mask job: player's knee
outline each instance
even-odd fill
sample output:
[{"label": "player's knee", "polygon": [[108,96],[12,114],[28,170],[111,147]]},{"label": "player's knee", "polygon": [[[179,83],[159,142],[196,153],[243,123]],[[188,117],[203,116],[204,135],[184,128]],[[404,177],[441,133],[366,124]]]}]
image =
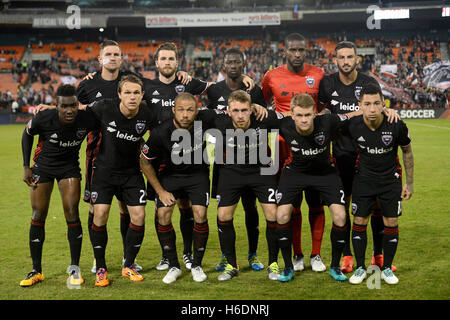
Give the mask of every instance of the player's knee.
[{"label": "player's knee", "polygon": [[64,211],[65,217],[67,221],[74,221],[79,219],[79,211],[77,206],[72,206],[74,207],[65,208]]},{"label": "player's knee", "polygon": [[384,225],[388,227],[393,227],[398,226],[398,218],[396,217],[390,217],[388,218],[384,217],[383,220]]},{"label": "player's knee", "polygon": [[362,225],[367,225],[368,223],[368,219],[367,217],[363,217],[355,216],[353,221],[355,224]]},{"label": "player's knee", "polygon": [[32,211],[32,220],[34,221],[38,221],[43,222],[46,220],[47,214],[47,210],[43,210],[38,208],[33,208]]}]

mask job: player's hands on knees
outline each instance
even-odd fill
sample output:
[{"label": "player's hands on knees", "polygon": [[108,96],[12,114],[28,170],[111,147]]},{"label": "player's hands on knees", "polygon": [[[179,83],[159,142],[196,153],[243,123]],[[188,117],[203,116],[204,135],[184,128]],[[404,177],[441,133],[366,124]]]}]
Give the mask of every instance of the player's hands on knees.
[{"label": "player's hands on knees", "polygon": [[268,114],[268,110],[265,108],[257,104],[252,104],[252,110],[256,118],[256,120],[262,120],[266,118],[267,118]]},{"label": "player's hands on knees", "polygon": [[177,74],[178,81],[179,79],[183,85],[187,85],[192,79],[192,78],[187,72],[183,71],[178,71]]},{"label": "player's hands on knees", "polygon": [[92,72],[94,73],[89,73],[82,79],[85,80],[92,80],[93,78],[96,73],[97,72]]},{"label": "player's hands on knees", "polygon": [[176,200],[172,193],[171,193],[164,190],[158,194],[159,199],[165,206],[169,207],[175,205],[176,201]]},{"label": "player's hands on knees", "polygon": [[24,175],[23,180],[29,187],[36,188],[37,186],[37,182],[33,177],[32,171],[30,167],[24,167]]},{"label": "player's hands on knees", "polygon": [[33,108],[33,115],[35,115],[42,111],[50,109],[55,109],[56,107],[57,106],[43,104],[39,104],[39,105]]},{"label": "player's hands on knees", "polygon": [[414,189],[412,184],[407,184],[407,183],[403,185],[402,192],[402,199],[405,200],[409,200],[411,198],[414,191],[413,189]]},{"label": "player's hands on knees", "polygon": [[246,90],[251,90],[255,87],[255,83],[253,79],[248,76],[244,74],[243,76],[243,80],[242,81],[245,86],[248,89]]},{"label": "player's hands on knees", "polygon": [[388,122],[391,123],[395,122],[396,123],[401,119],[400,115],[394,110],[389,108],[383,108],[383,112],[387,118]]}]

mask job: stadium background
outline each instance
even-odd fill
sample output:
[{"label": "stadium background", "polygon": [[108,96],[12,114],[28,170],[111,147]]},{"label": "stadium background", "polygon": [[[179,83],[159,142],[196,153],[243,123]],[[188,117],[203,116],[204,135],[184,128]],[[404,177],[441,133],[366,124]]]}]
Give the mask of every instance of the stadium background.
[{"label": "stadium background", "polygon": [[[257,1],[225,0],[213,2],[200,0],[178,1],[13,1],[3,0],[0,4],[0,124],[25,123],[31,116],[32,107],[40,103],[53,103],[57,86],[62,83],[78,84],[87,73],[99,70],[97,59],[100,42],[105,39],[118,40],[125,58],[121,68],[136,71],[149,78],[157,77],[152,54],[163,41],[175,41],[179,48],[179,70],[187,70],[192,76],[209,81],[218,81],[223,77],[220,71],[223,54],[226,49],[235,46],[244,51],[247,61],[246,73],[259,84],[266,71],[284,63],[281,55],[284,37],[291,32],[299,32],[308,39],[308,62],[321,67],[328,73],[336,71],[333,61],[334,48],[337,42],[345,39],[356,42],[361,59],[360,70],[373,74],[381,83],[387,99],[387,106],[401,110],[404,118],[449,118],[448,95],[450,69],[448,33],[449,19],[446,1],[311,1]],[[2,249],[0,256],[2,270],[19,256],[20,270],[10,282],[0,278],[1,284],[8,284],[1,299],[97,299],[96,293],[90,292],[86,295],[63,295],[56,282],[64,282],[65,277],[61,266],[46,266],[46,250],[67,250],[63,224],[55,229],[59,230],[58,237],[52,235],[49,226],[47,247],[54,238],[59,244],[51,249],[44,248],[44,267],[54,274],[54,279],[48,281],[52,289],[43,296],[43,291],[32,293],[19,292],[18,281],[28,270],[27,228],[30,210],[26,187],[19,179],[22,174],[20,150],[20,135],[24,126],[1,126],[2,138],[2,194],[2,236],[8,244],[16,238],[7,232],[13,229],[12,222],[20,223],[23,233],[20,237],[22,243]],[[427,224],[428,218],[418,215],[423,211],[445,213],[448,176],[449,120],[410,120],[413,132],[421,135],[414,140],[419,146],[417,159],[425,161],[416,165],[416,175],[427,169],[434,171],[416,180],[416,184],[425,183],[431,189],[417,196],[411,214],[417,218],[409,227],[411,233],[404,237],[413,241],[421,232],[413,228],[422,226],[418,221],[424,221],[433,234],[445,233],[448,227],[448,217],[442,216],[442,223],[434,229]],[[192,17],[204,14],[224,16],[243,13],[268,20],[257,26],[147,27],[150,15],[168,16],[187,14]],[[397,299],[446,299],[450,297],[448,276],[440,276],[430,282],[436,291],[427,291],[421,286],[398,289],[393,296]],[[373,13],[367,10],[371,4],[383,9],[410,8],[410,19],[382,20],[379,28],[368,28]],[[324,295],[296,296],[287,295],[274,297],[267,293],[261,295],[260,299],[345,299],[345,295],[334,295],[335,286],[326,284],[324,280],[300,290],[311,290],[325,285]],[[181,294],[171,290],[158,299],[226,299],[219,293],[222,289],[214,282],[211,287],[218,292],[203,297],[196,295]],[[77,5],[81,10],[81,29],[70,29],[64,23],[71,14],[66,11],[69,5]],[[211,229],[210,257],[206,261],[213,266],[217,257],[211,251],[219,249],[215,231]],[[55,189],[52,199],[51,214],[61,220],[60,201]],[[406,243],[397,260],[410,253],[425,254],[427,248],[406,248]],[[448,263],[448,237],[441,238],[432,236],[443,249]],[[84,243],[83,254],[89,257],[82,262],[89,268],[91,253],[88,242]],[[250,287],[245,287],[250,293],[235,297],[239,299],[258,299]],[[246,248],[245,230],[237,228],[242,248]],[[367,289],[358,298],[383,299],[383,295],[366,295]],[[152,262],[145,261],[149,266],[157,263],[158,251],[154,245]],[[116,253],[120,254],[119,241],[111,231],[111,243],[117,242]],[[431,270],[447,264],[440,256]],[[305,247],[308,242],[308,224],[303,224]],[[83,223],[87,211],[84,204],[80,204],[80,212]],[[122,290],[131,284],[116,280],[115,284]],[[158,274],[151,283],[158,287],[162,275]],[[20,212],[10,221],[11,207]],[[324,233],[324,251],[328,249],[327,231]],[[64,265],[66,259],[58,256],[52,258]],[[233,292],[233,286],[226,284],[224,292]],[[135,293],[138,298],[151,299],[148,295]],[[239,279],[241,285],[246,285],[246,275]],[[107,295],[106,299],[120,299],[118,295]],[[403,265],[404,270],[412,272],[414,267]],[[264,237],[260,236],[260,247],[264,248]],[[189,292],[191,283],[181,287]],[[424,149],[430,142],[435,149]],[[86,286],[90,288],[92,279],[88,278]],[[424,193],[432,197],[426,203]],[[314,275],[306,275],[304,279],[311,280]],[[149,230],[149,234],[154,238],[154,230]],[[437,249],[430,254],[440,255]],[[147,239],[147,245],[155,240]]]}]

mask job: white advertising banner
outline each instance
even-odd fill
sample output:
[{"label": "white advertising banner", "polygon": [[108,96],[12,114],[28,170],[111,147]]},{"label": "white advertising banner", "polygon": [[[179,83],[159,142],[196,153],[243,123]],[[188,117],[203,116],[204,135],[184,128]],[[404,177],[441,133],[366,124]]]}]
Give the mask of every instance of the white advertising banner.
[{"label": "white advertising banner", "polygon": [[228,13],[206,14],[169,14],[165,15],[161,14],[155,15],[146,15],[146,28],[160,28],[183,27],[196,27],[239,26],[251,26],[274,25],[280,25],[281,20],[279,12],[258,12],[256,13]]}]

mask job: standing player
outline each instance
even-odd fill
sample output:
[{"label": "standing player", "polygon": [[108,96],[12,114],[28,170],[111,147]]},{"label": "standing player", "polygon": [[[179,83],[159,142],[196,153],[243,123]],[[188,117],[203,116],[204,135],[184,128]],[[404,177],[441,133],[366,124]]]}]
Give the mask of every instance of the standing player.
[{"label": "standing player", "polygon": [[[155,52],[155,63],[159,73],[158,77],[154,80],[146,79],[144,81],[147,105],[154,110],[158,110],[158,124],[173,117],[172,109],[174,105],[175,98],[181,93],[186,92],[196,95],[200,95],[207,89],[210,84],[197,79],[193,79],[186,85],[175,76],[178,68],[178,50],[175,44],[167,42],[161,45]],[[188,199],[179,199],[177,202],[180,212],[180,229],[183,239],[184,248],[183,251],[183,260],[187,268],[191,270],[192,262],[192,240],[194,223],[193,218],[193,211]],[[157,266],[157,270],[167,270],[169,267],[168,260],[164,255]],[[154,192],[150,184],[147,184],[148,199],[154,200]],[[158,216],[155,211],[155,230],[158,230]],[[160,164],[156,161],[152,163],[157,173]]]},{"label": "standing player", "polygon": [[[158,236],[164,256],[169,260],[169,270],[162,281],[168,284],[176,281],[181,274],[176,248],[176,235],[171,220],[176,199],[188,198],[192,204],[194,218],[193,239],[194,251],[191,271],[194,281],[199,282],[205,281],[207,277],[202,268],[201,263],[204,255],[209,234],[209,227],[207,217],[207,209],[209,202],[209,167],[201,158],[199,164],[195,160],[196,150],[201,150],[203,156],[206,146],[203,137],[203,131],[194,127],[194,122],[198,117],[197,101],[190,93],[182,93],[176,97],[172,110],[174,118],[167,120],[150,133],[150,137],[142,148],[141,159],[141,170],[157,194],[156,203],[158,218],[158,224],[157,228]],[[150,162],[158,159],[160,164],[164,164],[164,169],[157,175]],[[185,136],[180,136],[180,141],[173,141],[173,134],[185,132]],[[184,156],[188,157],[189,161],[173,161]],[[203,125],[208,125],[208,121],[202,121]],[[189,140],[188,144],[185,139]]]},{"label": "standing player", "polygon": [[[273,245],[276,238],[276,195],[277,183],[275,175],[261,175],[261,167],[270,164],[262,164],[260,157],[261,152],[267,153],[267,144],[263,142],[261,135],[265,134],[267,143],[267,128],[276,127],[278,118],[276,113],[271,111],[268,119],[257,121],[252,112],[250,96],[244,91],[236,90],[231,93],[227,101],[228,108],[227,112],[229,116],[223,115],[216,121],[216,126],[226,139],[224,150],[220,150],[220,146],[216,146],[216,153],[221,153],[225,159],[231,152],[234,156],[234,163],[229,163],[224,160],[224,164],[219,166],[218,173],[219,177],[217,191],[219,237],[221,248],[227,259],[227,263],[223,273],[217,277],[219,281],[229,280],[238,274],[238,267],[236,259],[235,242],[236,235],[233,223],[233,217],[240,197],[247,193],[256,194],[262,207],[266,220],[266,235],[269,251],[268,267],[269,279],[278,280],[277,247]],[[236,161],[243,155],[243,164]],[[229,138],[229,131],[234,132],[233,137]],[[239,136],[239,131],[243,136],[243,140]],[[266,150],[259,150],[266,146]]]},{"label": "standing player", "polygon": [[315,117],[315,102],[312,97],[306,94],[294,96],[291,103],[292,118],[285,118],[280,126],[280,134],[290,146],[292,151],[292,156],[282,173],[278,188],[277,199],[278,204],[277,213],[278,244],[282,252],[285,267],[278,280],[284,282],[289,281],[295,276],[291,256],[291,243],[292,239],[291,222],[291,213],[295,202],[301,192],[308,188],[318,191],[325,204],[329,207],[333,222],[331,233],[332,257],[330,269],[330,276],[337,281],[344,281],[348,279],[339,268],[339,262],[345,243],[345,237],[347,226],[345,218],[345,204],[343,187],[339,177],[330,157],[330,143],[338,128],[344,124],[346,119],[361,112],[344,115],[323,115]]},{"label": "standing player", "polygon": [[[208,109],[214,109],[223,110],[227,108],[227,101],[231,93],[237,90],[246,90],[251,98],[251,102],[265,107],[266,105],[262,91],[258,86],[254,86],[251,90],[248,90],[244,82],[244,71],[245,63],[243,54],[239,49],[233,48],[225,52],[223,60],[223,68],[226,75],[225,79],[210,86],[207,91],[208,101]],[[248,190],[242,192],[242,203],[245,214],[245,222],[247,233],[249,246],[248,255],[248,262],[254,271],[264,270],[264,266],[258,257],[257,252],[259,233],[259,218],[256,203],[256,197],[252,191]],[[211,197],[215,199],[218,179],[219,166],[214,163],[212,188]],[[220,262],[216,266],[216,271],[224,271],[227,264],[227,260],[223,252]]]},{"label": "standing player", "polygon": [[125,204],[130,214],[130,222],[125,241],[125,260],[121,275],[133,281],[142,281],[143,277],[139,274],[134,265],[134,261],[143,240],[145,229],[145,212],[146,198],[145,183],[139,168],[139,156],[142,137],[147,131],[156,125],[156,115],[141,102],[144,94],[144,87],[142,81],[134,75],[123,76],[118,85],[118,93],[119,99],[105,99],[94,104],[90,109],[95,116],[101,121],[101,141],[94,159],[93,166],[91,192],[91,202],[94,208],[94,217],[92,227],[92,244],[97,266],[95,286],[103,287],[109,285],[105,253],[108,237],[106,226],[113,196]]},{"label": "standing player", "polygon": [[[22,136],[22,148],[24,168],[24,182],[30,187],[32,212],[31,224],[29,234],[29,243],[31,256],[33,264],[33,269],[24,280],[20,281],[20,286],[29,286],[44,280],[41,262],[43,245],[45,238],[45,225],[55,178],[56,178],[61,195],[64,213],[68,228],[67,232],[71,256],[71,264],[68,269],[70,285],[80,285],[84,282],[79,269],[79,265],[82,243],[82,227],[79,218],[80,182],[81,178],[79,162],[79,149],[88,132],[94,129],[97,125],[94,119],[83,111],[78,111],[78,104],[75,87],[68,85],[63,85],[58,88],[56,95],[57,109],[43,111],[30,120]],[[34,157],[34,166],[30,169],[30,158],[34,135],[39,135],[39,142]]]},{"label": "standing player", "polygon": [[[118,84],[123,75],[134,74],[129,71],[121,71],[120,69],[122,62],[122,54],[120,46],[116,41],[110,40],[106,40],[101,43],[98,61],[102,67],[100,72],[88,75],[79,85],[77,91],[78,100],[85,105],[104,99],[118,99]],[[92,164],[100,142],[101,137],[98,130],[89,133],[87,141],[86,156],[86,177],[84,197],[84,201],[90,203],[91,189],[90,187],[92,172]],[[125,248],[125,241],[130,222],[130,216],[127,210],[127,206],[118,200],[118,205],[120,213],[120,228],[124,250]],[[89,204],[89,210],[88,227],[91,240],[92,240],[93,205]],[[183,79],[183,83],[189,80],[186,73],[179,73],[179,77]],[[91,272],[95,273],[97,269],[94,262]],[[135,263],[136,270],[141,271],[142,267]],[[125,262],[123,258],[122,264]]]},{"label": "standing player", "polygon": [[[357,67],[359,60],[356,51],[356,47],[353,42],[344,41],[337,44],[335,49],[336,57],[336,64],[339,71],[333,74],[324,77],[320,83],[319,92],[319,106],[328,108],[333,113],[338,114],[342,114],[357,110],[360,110],[358,104],[360,93],[362,88],[369,84],[373,84],[378,85],[378,82],[373,78],[363,73],[357,71]],[[341,133],[337,139],[333,142],[333,155],[344,187],[346,203],[347,222],[350,224],[349,208],[352,190],[352,186],[357,156],[356,145],[348,135]],[[374,257],[379,265],[382,260],[383,219],[379,209],[374,209],[375,215],[372,215],[371,222],[374,247]],[[353,257],[350,248],[350,230],[348,230],[347,240],[348,241],[343,253],[343,261],[340,269],[345,273],[351,272],[353,268]]]},{"label": "standing player", "polygon": [[[378,198],[380,204],[384,222],[384,231],[382,243],[384,255],[381,278],[389,284],[398,284],[398,278],[393,274],[391,267],[397,248],[399,239],[398,218],[402,213],[402,200],[409,200],[413,193],[413,185],[414,159],[408,129],[403,121],[395,123],[389,123],[383,113],[383,96],[379,85],[368,85],[362,88],[359,105],[363,112],[362,116],[351,119],[348,129],[349,133],[358,146],[359,158],[353,185],[352,206],[352,213],[354,217],[352,232],[352,242],[357,264],[357,268],[354,274],[350,279],[351,284],[360,284],[367,276],[365,265],[365,251],[367,244],[367,226],[371,210]],[[406,175],[406,182],[402,189],[402,182],[397,155],[399,145],[403,153],[403,162]]]},{"label": "standing player", "polygon": [[[325,74],[323,70],[305,62],[307,52],[306,41],[302,35],[295,33],[287,36],[285,40],[285,47],[286,65],[281,66],[267,72],[262,81],[262,89],[266,101],[273,99],[277,112],[289,112],[292,98],[297,94],[302,94],[306,93],[312,96],[317,106],[318,100],[319,84]],[[309,206],[309,219],[312,237],[312,251],[310,257],[310,261],[312,270],[318,272],[325,271],[326,268],[321,259],[320,252],[325,222],[324,210],[320,200],[319,193],[314,191],[305,190],[305,194],[306,200]],[[294,271],[300,271],[304,269],[304,258],[301,245],[301,234],[302,218],[300,208],[302,198],[299,199],[298,203],[294,204],[294,208],[292,216],[293,223],[292,225],[293,237],[292,237],[294,253]],[[282,137],[279,137],[280,145],[280,164],[279,168],[282,168],[286,160],[290,157],[291,153],[289,146],[285,143]]]}]

